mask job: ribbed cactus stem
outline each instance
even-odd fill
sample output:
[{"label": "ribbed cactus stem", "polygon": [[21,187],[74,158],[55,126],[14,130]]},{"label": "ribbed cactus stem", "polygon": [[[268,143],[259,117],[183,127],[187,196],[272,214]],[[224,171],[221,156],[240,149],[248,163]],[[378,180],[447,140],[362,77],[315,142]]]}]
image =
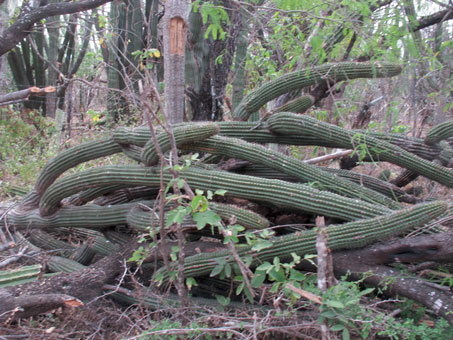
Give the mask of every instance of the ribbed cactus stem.
[{"label": "ribbed cactus stem", "polygon": [[25,266],[17,269],[4,270],[0,271],[0,289],[8,286],[13,286],[21,284],[35,280],[42,271],[42,266],[39,264],[35,265]]},{"label": "ribbed cactus stem", "polygon": [[[326,226],[329,249],[334,250],[359,248],[400,233],[410,229],[416,229],[436,218],[447,210],[447,202],[438,201],[430,203],[417,205],[412,207],[374,218],[361,220],[338,225]],[[258,252],[252,250],[250,245],[237,245],[237,251],[240,256],[252,255],[253,265],[265,261],[269,261],[276,257],[284,258],[290,256],[293,252],[301,256],[312,253],[316,253],[316,231],[312,229],[271,239],[272,245]],[[218,263],[220,259],[225,260],[229,263],[234,263],[234,258],[228,250],[211,253],[207,253],[186,257],[184,265],[184,277],[195,277],[209,274]],[[155,277],[161,277],[164,283],[168,282],[169,274],[165,268],[161,268],[156,272]]]},{"label": "ribbed cactus stem", "polygon": [[73,147],[64,151],[49,161],[47,163],[43,169],[35,185],[35,189],[38,194],[42,195],[47,188],[65,171],[81,163],[98,158],[108,156],[122,151],[119,144],[110,139],[102,140],[84,143]]},{"label": "ribbed cactus stem", "polygon": [[235,120],[247,120],[252,114],[260,109],[265,104],[283,94],[306,87],[327,82],[331,83],[346,80],[361,78],[372,78],[391,77],[400,73],[402,69],[400,65],[388,63],[382,63],[378,62],[368,63],[347,62],[345,63],[327,64],[320,66],[285,74],[269,82],[254,90],[245,97],[234,111],[233,116]]},{"label": "ribbed cactus stem", "polygon": [[186,149],[214,154],[219,154],[242,159],[250,161],[254,163],[261,164],[280,171],[306,182],[314,182],[318,184],[315,186],[322,190],[326,190],[372,203],[383,205],[392,208],[397,209],[402,208],[398,203],[381,194],[339,177],[334,174],[328,173],[317,167],[303,162],[275,151],[271,150],[259,145],[246,142],[239,139],[220,136],[213,136],[203,141],[199,141],[181,146],[182,149]]},{"label": "ribbed cactus stem", "polygon": [[453,137],[453,120],[449,120],[449,121],[444,122],[437,125],[432,128],[427,134],[425,138],[425,143],[429,145],[433,145],[439,142],[448,138]]},{"label": "ribbed cactus stem", "polygon": [[140,204],[153,204],[149,201],[142,201],[138,202],[105,206],[91,205],[66,207],[59,209],[54,215],[47,217],[41,217],[37,209],[17,214],[15,213],[8,214],[9,223],[17,229],[36,229],[51,228],[70,227],[101,228],[125,224],[127,220],[127,215],[130,209]]},{"label": "ribbed cactus stem", "polygon": [[[182,144],[198,140],[202,140],[218,133],[219,129],[216,123],[203,123],[205,124],[176,127],[173,130],[173,134],[177,148]],[[153,140],[151,138],[144,146],[141,157],[143,163],[149,166],[157,164],[159,160],[159,156]],[[165,153],[171,149],[170,135],[164,131],[157,136],[157,141],[162,152]]]},{"label": "ribbed cactus stem", "polygon": [[[378,179],[374,177],[347,170],[324,167],[320,167],[321,170],[331,173],[372,190],[400,202],[412,203],[416,203],[417,199],[413,196],[408,194],[400,188],[388,182]],[[300,180],[293,176],[291,176],[280,171],[264,166],[256,164],[251,164],[234,172],[243,174],[272,179],[278,179],[291,182],[293,181],[300,182]]]},{"label": "ribbed cactus stem", "polygon": [[314,103],[314,99],[312,96],[308,95],[304,95],[290,101],[283,105],[273,110],[272,113],[283,112],[303,113],[311,107]]},{"label": "ribbed cactus stem", "polygon": [[63,241],[55,239],[53,236],[48,233],[41,230],[34,230],[28,235],[28,240],[34,245],[38,247],[46,250],[50,250],[57,254],[62,256],[67,257],[71,256],[74,252],[76,248],[73,246]]},{"label": "ribbed cactus stem", "polygon": [[[225,189],[229,196],[265,202],[281,207],[285,207],[327,216],[335,217],[345,220],[351,220],[375,216],[381,214],[388,213],[390,209],[356,199],[352,199],[328,192],[319,191],[306,185],[290,183],[282,181],[265,179],[225,172],[189,168],[180,172],[180,177],[186,180],[191,187],[207,190]],[[151,185],[149,186],[159,185],[160,181],[159,168],[148,168],[141,166],[131,165],[129,166],[113,166],[93,168],[80,173],[67,176],[55,182],[46,192],[43,196],[40,203],[40,216],[48,216],[56,212],[62,199],[82,190],[95,186],[109,185],[121,183],[130,186]],[[167,184],[173,178],[171,174],[164,172],[164,180]]]},{"label": "ribbed cactus stem", "polygon": [[[233,205],[220,203],[209,202],[209,209],[214,211],[223,219],[227,222],[234,216],[237,224],[249,229],[264,229],[270,226],[270,222],[266,219],[258,214],[248,210]],[[148,231],[158,227],[159,225],[159,213],[149,209],[144,209],[140,206],[137,206],[129,211],[127,218],[127,223],[129,227],[140,231]],[[189,215],[186,216],[181,224],[183,228],[189,228],[194,229],[197,225]]]},{"label": "ribbed cactus stem", "polygon": [[272,132],[279,134],[284,134],[301,132],[318,138],[337,143],[341,143],[341,147],[354,149],[358,147],[366,148],[368,154],[376,160],[383,161],[387,161],[405,168],[442,184],[448,187],[453,187],[453,170],[438,165],[416,156],[397,146],[376,138],[363,134],[355,134],[340,127],[334,125],[319,121],[314,118],[304,115],[297,115],[290,113],[280,113],[270,117],[267,123]]},{"label": "ribbed cactus stem", "polygon": [[52,256],[49,260],[47,264],[49,270],[53,272],[58,272],[69,273],[86,269],[88,267],[68,258],[57,256]]},{"label": "ribbed cactus stem", "polygon": [[[265,123],[259,124],[256,122],[217,122],[220,129],[219,135],[238,138],[251,142],[264,143],[272,143],[290,145],[314,145],[337,148],[341,148],[342,144],[335,141],[329,141],[315,137],[301,131],[296,132],[289,130],[287,134],[277,135],[270,132]],[[437,145],[431,146],[425,145],[422,139],[410,137],[399,134],[387,134],[358,130],[353,130],[353,134],[366,134],[371,136],[388,142],[398,146],[427,160],[432,160],[438,157],[442,149]],[[142,148],[151,137],[149,128],[142,127],[138,127],[134,129],[119,128],[113,132],[113,139],[120,144],[133,144]],[[201,123],[184,123],[187,125],[196,125]]]},{"label": "ribbed cactus stem", "polygon": [[236,223],[248,229],[264,229],[269,228],[270,224],[269,220],[258,214],[252,211],[234,205],[221,203],[209,202],[209,208],[216,212],[219,216],[227,222],[234,216],[236,220]]}]

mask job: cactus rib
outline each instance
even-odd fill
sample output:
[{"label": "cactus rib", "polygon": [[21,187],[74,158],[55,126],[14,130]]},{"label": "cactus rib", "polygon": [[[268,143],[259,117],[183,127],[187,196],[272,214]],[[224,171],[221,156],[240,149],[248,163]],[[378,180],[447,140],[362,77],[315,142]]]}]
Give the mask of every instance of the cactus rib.
[{"label": "cactus rib", "polygon": [[437,125],[432,128],[427,134],[424,141],[428,145],[433,145],[439,142],[448,138],[453,137],[453,120],[449,120],[449,121],[444,122]]},{"label": "cactus rib", "polygon": [[284,112],[303,113],[311,107],[314,103],[314,97],[313,97],[309,95],[304,95],[290,101],[285,104],[280,106],[274,110],[271,113]]},{"label": "cactus rib", "polygon": [[[227,195],[248,199],[268,202],[275,205],[338,218],[345,220],[351,220],[374,216],[390,212],[388,208],[327,192],[322,192],[306,185],[290,183],[277,180],[259,179],[255,177],[223,172],[189,168],[180,172],[180,177],[185,179],[191,187],[206,190],[212,190],[223,189],[227,191]],[[40,203],[40,216],[48,216],[55,213],[61,200],[79,191],[89,187],[116,184],[139,186],[140,185],[158,185],[160,181],[159,170],[155,168],[147,168],[142,166],[131,165],[127,166],[110,166],[89,169],[81,173],[71,175],[58,180],[50,187],[43,196]],[[164,180],[167,184],[172,178],[171,174],[164,172]]]},{"label": "cactus rib", "polygon": [[[413,203],[417,203],[417,198],[408,194],[400,188],[388,182],[383,181],[374,177],[351,171],[342,169],[329,168],[325,167],[319,167],[324,171],[331,173],[355,183],[368,188],[400,202]],[[286,181],[299,181],[296,177],[288,175],[265,166],[255,164],[251,164],[235,172],[242,174],[273,179],[278,179]]]},{"label": "cactus rib", "polygon": [[220,136],[214,136],[205,140],[192,143],[181,146],[182,149],[187,149],[215,154],[221,154],[226,156],[239,158],[270,167],[307,182],[318,182],[321,190],[327,190],[354,198],[358,198],[365,201],[386,206],[392,208],[397,209],[401,208],[400,204],[378,193],[337,176],[326,172],[319,168],[309,164],[302,162],[278,152],[266,148],[260,145],[249,143],[238,139]]},{"label": "cactus rib", "polygon": [[233,119],[246,121],[252,113],[257,111],[265,104],[269,101],[285,93],[317,84],[329,82],[335,82],[352,79],[361,78],[389,77],[394,76],[400,73],[402,69],[400,65],[387,63],[368,63],[346,62],[348,63],[327,64],[320,66],[285,74],[265,84],[251,92],[242,100],[233,113]]},{"label": "cactus rib", "polygon": [[[328,239],[328,245],[331,250],[350,249],[362,247],[406,230],[420,227],[439,216],[447,210],[447,203],[440,201],[417,205],[385,215],[338,225],[333,225],[326,227]],[[294,252],[300,256],[316,252],[316,230],[310,230],[273,238],[271,246],[258,252],[253,251],[249,245],[237,246],[237,252],[241,257],[251,255],[253,259],[253,264],[271,260],[275,257],[285,258]],[[186,258],[184,264],[184,277],[207,276],[218,263],[217,259],[223,259],[230,263],[235,261],[229,251],[219,251],[217,252],[200,254],[192,256]],[[165,268],[161,268],[156,272],[155,277],[160,277],[165,284],[169,279],[169,274]]]},{"label": "cactus rib", "polygon": [[[250,142],[263,143],[273,143],[291,145],[316,145],[328,147],[341,147],[342,144],[334,140],[328,141],[317,138],[302,131],[292,132],[282,135],[273,134],[267,129],[266,124],[257,124],[257,122],[239,122],[217,122],[220,130],[219,135],[239,138]],[[427,160],[432,160],[438,157],[441,149],[438,145],[430,146],[424,144],[423,140],[418,138],[413,138],[398,134],[385,134],[373,132],[367,132],[371,136],[383,140],[398,146]],[[142,127],[138,127],[132,130],[121,128],[116,129],[113,134],[113,139],[120,144],[133,144],[142,148],[151,137],[149,129]],[[366,132],[360,130],[354,130],[353,134]],[[201,123],[184,123],[187,125],[198,125]]]},{"label": "cactus rib", "polygon": [[376,159],[382,161],[387,161],[405,168],[428,178],[436,181],[448,187],[453,187],[453,170],[438,165],[416,156],[397,146],[370,136],[361,134],[355,134],[340,127],[334,125],[319,121],[311,117],[303,115],[299,116],[291,113],[280,113],[270,117],[268,121],[269,128],[275,133],[286,134],[290,131],[293,133],[301,132],[309,134],[318,138],[339,143],[345,148],[355,148],[357,144],[365,145],[369,153]]},{"label": "cactus rib", "polygon": [[72,227],[97,228],[103,228],[117,225],[126,224],[128,211],[132,208],[140,204],[153,204],[149,201],[141,201],[130,203],[120,204],[109,206],[88,205],[77,207],[77,206],[61,208],[54,215],[47,217],[41,217],[37,209],[31,211],[16,213],[14,212],[8,215],[9,221],[16,229],[40,229],[49,228]]},{"label": "cactus rib", "polygon": [[[218,133],[219,129],[216,123],[205,123],[200,125],[193,125],[176,127],[173,129],[173,133],[176,145],[178,147],[182,144],[193,141],[205,139]],[[159,160],[158,154],[152,139],[150,139],[145,145],[141,155],[141,159],[144,164],[150,166],[157,164]],[[165,153],[171,149],[170,136],[164,132],[157,135],[157,142],[159,145],[162,152]]]},{"label": "cactus rib", "polygon": [[47,162],[42,171],[35,185],[35,191],[41,196],[47,188],[65,171],[83,162],[121,152],[121,148],[119,144],[110,139],[106,140],[102,140],[84,143],[73,147],[64,151],[54,158]]}]

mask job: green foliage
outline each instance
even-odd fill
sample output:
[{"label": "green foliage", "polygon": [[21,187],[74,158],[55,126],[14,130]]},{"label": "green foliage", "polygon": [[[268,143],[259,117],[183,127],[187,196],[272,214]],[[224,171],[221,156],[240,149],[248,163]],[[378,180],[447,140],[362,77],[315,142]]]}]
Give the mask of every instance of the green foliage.
[{"label": "green foliage", "polygon": [[367,339],[370,333],[373,318],[372,313],[361,301],[362,297],[373,292],[373,288],[366,289],[361,291],[359,286],[359,282],[349,282],[341,280],[338,284],[331,287],[322,296],[322,304],[320,308],[320,313],[318,319],[318,323],[327,322],[330,331],[341,332],[343,340],[350,339],[350,332],[351,330],[360,335],[362,339]]},{"label": "green foliage", "polygon": [[[203,325],[201,325],[196,322],[192,322],[188,325],[184,325],[178,321],[174,321],[167,319],[162,319],[157,322],[153,320],[150,325],[148,330],[144,332],[140,335],[134,338],[144,340],[163,340],[161,339],[170,340],[195,339],[203,339],[210,340],[214,339],[213,336],[203,330]],[[223,334],[219,332],[219,335],[228,336],[228,334]],[[214,337],[217,334],[213,333]]]},{"label": "green foliage", "polygon": [[202,17],[202,21],[204,25],[208,24],[204,37],[206,40],[211,35],[214,40],[221,39],[219,40],[224,40],[226,35],[223,25],[229,25],[230,23],[228,14],[224,8],[220,6],[213,4],[209,2],[203,2],[200,0],[198,0],[192,3],[192,7],[194,12],[200,12]]},{"label": "green foliage", "polygon": [[11,186],[17,185],[29,188],[36,179],[38,173],[37,169],[41,168],[45,165],[46,161],[54,156],[58,145],[54,138],[56,135],[56,130],[52,121],[42,117],[33,111],[29,112],[13,112],[1,108],[0,116],[0,195],[6,194]]}]

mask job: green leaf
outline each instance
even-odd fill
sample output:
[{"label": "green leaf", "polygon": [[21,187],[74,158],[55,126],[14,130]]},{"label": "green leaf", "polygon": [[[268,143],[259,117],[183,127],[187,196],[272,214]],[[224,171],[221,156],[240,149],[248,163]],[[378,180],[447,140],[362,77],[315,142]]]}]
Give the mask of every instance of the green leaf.
[{"label": "green leaf", "polygon": [[190,291],[193,286],[197,286],[198,284],[195,278],[191,277],[190,277],[186,279],[186,286]]},{"label": "green leaf", "polygon": [[225,297],[220,295],[216,295],[216,298],[219,303],[223,306],[225,307],[229,305],[231,301],[232,300],[228,297]]},{"label": "green leaf", "polygon": [[301,272],[297,270],[293,269],[290,270],[290,275],[289,280],[298,281],[298,282],[302,281],[306,279],[306,276]]},{"label": "green leaf", "polygon": [[225,264],[218,264],[218,265],[214,267],[210,274],[210,277],[212,277],[216,276],[222,272],[225,266]]},{"label": "green leaf", "polygon": [[221,221],[221,219],[215,212],[211,210],[206,210],[208,211],[198,212],[193,214],[193,219],[197,224],[197,229],[200,230],[204,228],[207,224],[214,225],[218,225]]},{"label": "green leaf", "polygon": [[253,245],[252,250],[259,252],[260,251],[264,249],[266,249],[272,247],[273,243],[267,240],[258,240],[254,246]]},{"label": "green leaf", "polygon": [[263,271],[255,271],[254,275],[251,281],[251,284],[253,288],[259,288],[263,284],[266,277],[266,273]]},{"label": "green leaf", "polygon": [[344,328],[342,334],[342,339],[345,340],[350,340],[350,334],[348,329],[346,328]]},{"label": "green leaf", "polygon": [[216,190],[214,194],[216,195],[223,196],[225,195],[227,191],[222,189],[217,189],[219,190]]},{"label": "green leaf", "polygon": [[264,263],[257,267],[256,270],[257,271],[265,271],[269,270],[272,266],[269,262],[264,262]]},{"label": "green leaf", "polygon": [[226,277],[230,277],[232,272],[232,268],[230,264],[228,263],[226,263],[225,268],[225,273]]},{"label": "green leaf", "polygon": [[333,308],[344,309],[345,307],[345,306],[342,302],[338,301],[335,301],[329,300],[322,303],[325,305]]},{"label": "green leaf", "polygon": [[274,268],[268,272],[269,276],[269,277],[275,281],[280,282],[284,282],[286,281],[286,277],[282,269],[277,270]]},{"label": "green leaf", "polygon": [[185,183],[184,179],[180,179],[182,178],[178,179],[177,183],[177,187],[180,189],[182,189]]},{"label": "green leaf", "polygon": [[179,206],[167,213],[166,227],[168,227],[174,223],[182,223],[186,215],[187,216],[189,212],[190,214],[190,207],[187,207]]},{"label": "green leaf", "polygon": [[324,316],[322,317],[329,319],[334,319],[338,316],[337,315],[334,311],[330,310],[326,310],[328,311],[325,311],[321,313],[320,312],[320,316]]},{"label": "green leaf", "polygon": [[344,329],[346,327],[342,324],[336,324],[329,328],[332,331],[340,331]]}]

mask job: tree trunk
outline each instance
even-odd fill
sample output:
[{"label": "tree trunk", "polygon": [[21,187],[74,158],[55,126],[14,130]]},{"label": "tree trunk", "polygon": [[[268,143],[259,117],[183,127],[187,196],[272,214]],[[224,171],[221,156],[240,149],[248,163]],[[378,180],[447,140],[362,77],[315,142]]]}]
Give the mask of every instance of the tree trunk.
[{"label": "tree trunk", "polygon": [[222,28],[227,32],[224,40],[219,39],[215,40],[211,37],[205,38],[204,33],[206,28],[203,24],[201,14],[192,12],[189,19],[190,25],[190,35],[187,51],[186,74],[186,78],[188,82],[186,93],[188,97],[193,121],[201,121],[210,120],[214,121],[223,119],[223,105],[225,90],[237,43],[237,39],[242,25],[242,18],[240,7],[235,3],[229,0],[222,0],[223,8],[227,10],[231,24]]},{"label": "tree trunk", "polygon": [[165,102],[165,116],[168,123],[172,124],[184,121],[184,105],[185,67],[185,49],[187,25],[186,21],[188,8],[185,0],[167,0],[165,8],[165,15],[163,19],[164,62]]},{"label": "tree trunk", "polygon": [[[56,16],[52,21],[53,22],[46,23],[46,26],[49,38],[47,53],[47,58],[49,63],[48,68],[47,81],[48,85],[55,86],[57,85],[58,74],[57,70],[58,45],[60,34],[59,23],[60,25],[60,16]],[[50,94],[46,97],[46,116],[48,117],[55,118],[56,111],[57,105],[57,95],[55,92]]]}]

